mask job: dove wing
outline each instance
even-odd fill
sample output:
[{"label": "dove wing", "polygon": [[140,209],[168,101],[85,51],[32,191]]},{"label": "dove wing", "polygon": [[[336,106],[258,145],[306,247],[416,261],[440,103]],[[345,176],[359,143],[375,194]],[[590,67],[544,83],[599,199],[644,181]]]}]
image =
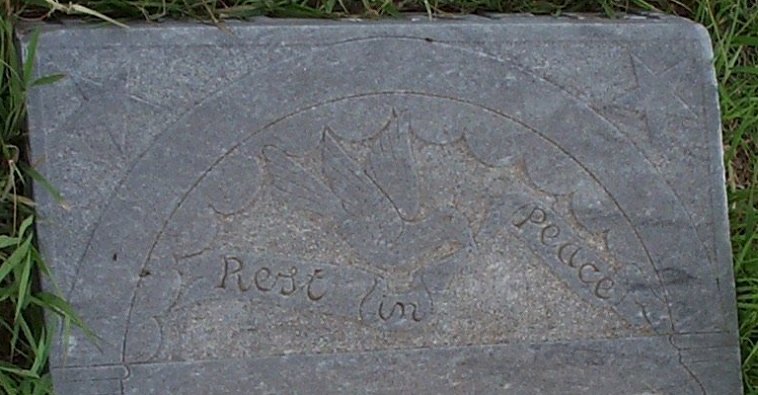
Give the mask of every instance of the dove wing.
[{"label": "dove wing", "polygon": [[267,161],[266,168],[271,176],[274,189],[280,192],[285,199],[301,209],[325,216],[340,215],[341,209],[334,196],[325,184],[308,173],[302,166],[290,159],[284,151],[274,146],[266,146],[262,152]]},{"label": "dove wing", "polygon": [[411,150],[409,126],[407,122],[401,121],[393,109],[391,120],[386,128],[382,132],[371,148],[367,172],[371,177],[384,191],[403,219],[410,220],[418,215],[420,207],[420,200],[417,176]]},{"label": "dove wing", "polygon": [[374,182],[368,177],[359,164],[352,160],[345,152],[328,130],[324,135],[324,140],[322,148],[323,173],[332,191],[341,201],[342,206],[351,216],[350,220],[352,229],[363,234],[368,238],[374,238],[374,243],[383,240],[394,240],[402,231],[403,225],[402,221],[388,199]]}]

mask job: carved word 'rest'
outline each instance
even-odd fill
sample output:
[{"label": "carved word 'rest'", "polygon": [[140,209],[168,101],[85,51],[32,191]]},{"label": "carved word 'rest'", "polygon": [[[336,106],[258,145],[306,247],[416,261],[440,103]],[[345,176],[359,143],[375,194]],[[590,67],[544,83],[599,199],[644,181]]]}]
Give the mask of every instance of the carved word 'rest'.
[{"label": "carved word 'rest'", "polygon": [[611,276],[609,265],[599,258],[599,256],[583,246],[567,224],[556,217],[552,219],[551,212],[535,204],[521,206],[513,215],[511,224],[525,235],[529,233],[532,239],[528,241],[539,250],[546,251],[549,255],[548,260],[571,270],[576,279],[594,296],[604,300],[613,299],[616,294],[616,284]]},{"label": "carved word 'rest'", "polygon": [[293,297],[299,293],[304,294],[307,299],[313,302],[318,302],[327,294],[318,283],[326,277],[323,269],[317,268],[304,273],[294,265],[284,270],[278,270],[262,264],[254,265],[247,264],[240,257],[227,255],[223,257],[220,281],[217,287],[225,289],[234,288],[243,293],[253,290],[265,294],[277,294],[283,297]]}]

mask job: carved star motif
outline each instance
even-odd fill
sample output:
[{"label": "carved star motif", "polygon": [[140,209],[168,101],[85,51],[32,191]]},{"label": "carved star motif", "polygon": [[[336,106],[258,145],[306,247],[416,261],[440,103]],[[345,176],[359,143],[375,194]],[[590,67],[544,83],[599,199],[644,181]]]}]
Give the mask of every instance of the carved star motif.
[{"label": "carved star motif", "polygon": [[639,115],[644,121],[646,128],[646,137],[649,142],[671,127],[674,121],[681,123],[697,120],[698,115],[692,108],[675,90],[676,82],[682,79],[686,74],[682,69],[687,65],[687,61],[681,61],[666,69],[657,72],[653,70],[638,57],[631,55],[632,70],[635,78],[635,88],[630,91],[619,96],[613,100],[613,107],[633,112]]},{"label": "carved star motif", "polygon": [[[112,74],[99,81],[74,73],[70,73],[73,82],[83,100],[76,111],[68,118],[73,122],[81,122],[84,117],[101,117],[105,114],[109,114],[129,102],[157,109],[162,107],[145,99],[129,91],[128,84],[128,72],[123,70]],[[109,128],[105,128],[112,143],[123,157],[124,156],[127,143],[125,134],[117,137]]]},{"label": "carved star motif", "polygon": [[96,103],[111,100],[122,100],[125,98],[139,103],[158,108],[160,106],[136,95],[128,90],[127,83],[128,76],[126,71],[120,71],[108,76],[103,81],[96,81],[80,75],[72,75],[75,84],[85,102]]}]

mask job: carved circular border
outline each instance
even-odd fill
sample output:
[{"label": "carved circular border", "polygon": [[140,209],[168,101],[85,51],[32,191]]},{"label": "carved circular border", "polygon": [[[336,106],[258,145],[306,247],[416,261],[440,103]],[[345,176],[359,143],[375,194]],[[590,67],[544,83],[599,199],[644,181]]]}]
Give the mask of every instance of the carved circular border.
[{"label": "carved circular border", "polygon": [[[501,65],[505,65],[507,69],[512,69],[516,72],[522,74],[519,78],[526,78],[536,85],[563,96],[562,100],[568,103],[573,103],[572,105],[584,112],[587,107],[579,98],[567,92],[559,85],[535,74],[511,59],[503,58],[494,56],[481,51],[473,50],[447,43],[440,42],[428,43],[423,38],[411,37],[368,37],[368,38],[348,40],[348,41],[330,43],[328,47],[349,43],[359,43],[363,41],[376,40],[401,40],[428,45],[433,45],[440,46],[453,51],[483,58]],[[93,244],[93,240],[95,240],[102,223],[108,213],[114,205],[113,199],[121,191],[128,186],[129,181],[135,177],[134,172],[140,159],[146,156],[148,152],[152,151],[158,141],[168,139],[166,131],[179,129],[178,125],[180,121],[185,121],[190,119],[193,115],[188,113],[179,119],[171,126],[156,136],[152,141],[151,148],[141,153],[139,157],[124,175],[106,202],[106,207],[102,212],[95,226],[92,234],[88,241],[75,270],[78,275],[83,264],[89,257],[100,252]],[[596,118],[599,123],[608,128],[617,139],[627,142],[629,141],[621,135],[620,131],[601,115],[591,110],[593,114],[589,116]],[[210,98],[217,98],[226,93],[226,89],[222,89],[196,106],[202,108],[209,107]],[[654,170],[654,167],[640,151],[635,146],[634,153],[644,165]],[[456,100],[486,109],[490,110],[497,114],[498,111],[478,104],[460,99],[437,95],[439,97]],[[682,206],[677,197],[675,191],[670,192],[674,195],[676,215],[672,217],[678,219],[679,211],[683,211]],[[129,318],[133,309],[133,305],[130,305],[126,320],[124,324],[124,345],[126,341],[126,333],[129,327]],[[637,233],[637,238],[643,247],[647,248],[645,239],[639,235],[639,231],[630,220],[629,226]],[[662,177],[656,171],[650,171],[651,174],[664,188],[667,184],[663,181],[658,181]],[[251,72],[241,77],[233,84],[228,85],[227,88],[246,80],[255,72]],[[163,231],[158,231],[153,239],[151,250],[159,241]],[[132,290],[132,295],[135,296],[140,285],[139,279]],[[656,262],[648,253],[649,263],[654,269]],[[77,283],[78,279],[74,279],[71,288],[70,296],[72,295]],[[145,258],[140,266],[143,267],[150,261],[150,254]],[[589,176],[594,176],[593,172],[582,166]],[[425,94],[420,92],[405,91],[404,93],[415,94]],[[121,347],[121,354],[122,363],[124,356],[124,347]],[[681,239],[672,239],[672,243],[681,243]],[[668,288],[663,286],[664,295],[668,295]],[[561,145],[554,142],[554,144],[558,149],[562,149]],[[615,200],[615,196],[611,193],[606,191],[609,196]],[[306,110],[314,105],[302,107],[302,110]],[[666,304],[670,307],[672,302],[671,300],[667,300]],[[281,65],[273,64],[268,70]],[[342,100],[344,97],[333,99],[330,101]],[[530,129],[539,134],[538,130],[525,126]],[[504,113],[499,113],[507,118],[510,118]],[[436,96],[431,93],[424,93],[431,96]],[[617,206],[621,207],[623,206],[616,201]],[[525,123],[514,120],[513,121],[521,124]],[[672,189],[669,186],[666,193]],[[690,320],[696,317],[686,317]],[[403,93],[403,91],[392,91],[394,92]],[[592,133],[597,133],[597,130],[593,130]],[[171,215],[176,210],[176,205]],[[265,129],[265,126],[257,130]],[[667,257],[665,258],[670,261],[671,259]],[[161,228],[165,228],[164,224]]]},{"label": "carved circular border", "polygon": [[[182,193],[180,198],[169,216],[158,231],[153,241],[150,251],[142,263],[140,271],[146,270],[152,258],[153,249],[165,238],[165,232],[175,214],[182,205],[198,188],[207,176],[228,157],[234,154],[253,138],[277,126],[288,119],[311,111],[315,111],[323,106],[345,102],[361,98],[380,96],[397,96],[420,97],[451,102],[455,104],[472,108],[476,111],[483,111],[502,119],[515,123],[536,136],[543,142],[561,151],[598,185],[613,202],[616,208],[623,213],[623,209],[613,196],[588,168],[571,155],[567,153],[559,144],[525,123],[504,113],[466,100],[419,92],[401,91],[386,91],[355,94],[325,101],[302,108],[280,117],[257,130],[249,133],[221,155],[198,177],[192,182],[192,187]],[[134,289],[135,296],[140,288],[142,277]],[[638,234],[636,234],[637,240],[644,249],[644,242]],[[627,224],[631,229],[636,229],[629,219],[625,217]],[[128,328],[124,337],[124,344],[128,341]],[[133,309],[129,310],[128,318],[132,316]],[[363,141],[372,137],[368,136],[358,141]],[[315,129],[322,129],[316,127],[312,133],[318,133]],[[127,319],[127,327],[131,325]],[[123,352],[127,352],[125,346]],[[612,310],[613,306],[608,305]],[[460,134],[465,135],[465,131]]]}]

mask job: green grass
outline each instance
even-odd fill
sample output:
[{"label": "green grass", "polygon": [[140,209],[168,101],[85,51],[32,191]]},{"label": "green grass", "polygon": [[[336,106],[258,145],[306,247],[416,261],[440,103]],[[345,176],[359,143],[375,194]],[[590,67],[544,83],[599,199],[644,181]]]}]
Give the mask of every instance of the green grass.
[{"label": "green grass", "polygon": [[35,279],[34,267],[43,267],[33,245],[32,212],[33,204],[23,196],[28,196],[27,186],[19,165],[22,160],[22,126],[24,119],[24,93],[28,85],[23,69],[14,66],[18,64],[15,49],[11,46],[12,28],[9,19],[3,19],[0,25],[1,42],[0,47],[3,63],[0,72],[0,117],[3,121],[0,131],[0,152],[2,159],[0,179],[0,255],[2,262],[0,269],[0,388],[10,394],[20,390],[29,393],[46,393],[50,385],[48,377],[43,374],[48,347],[47,335],[41,320],[40,310],[30,303]]},{"label": "green grass", "polygon": [[54,294],[37,290],[37,281],[40,275],[46,276],[50,274],[34,244],[33,212],[34,204],[29,198],[29,183],[32,178],[40,179],[39,175],[27,165],[24,133],[25,110],[24,106],[25,92],[32,86],[53,82],[56,77],[48,77],[35,80],[31,79],[33,63],[28,58],[23,68],[12,43],[12,19],[4,17],[0,20],[0,61],[0,120],[3,124],[0,128],[0,278],[0,393],[15,394],[45,394],[51,392],[51,381],[45,372],[50,341],[49,331],[44,327],[42,311],[64,316],[64,325],[81,324],[68,304]]},{"label": "green grass", "polygon": [[46,394],[52,390],[45,369],[50,339],[41,319],[41,311],[62,315],[66,322],[80,324],[67,304],[52,294],[41,292],[36,287],[38,274],[48,275],[47,268],[35,248],[32,218],[34,206],[29,193],[29,181],[40,177],[27,164],[24,133],[24,101],[26,90],[34,84],[55,82],[55,76],[31,82],[29,67],[21,67],[11,40],[13,24],[20,19],[51,19],[63,14],[72,14],[93,20],[113,18],[121,22],[138,19],[192,18],[221,24],[226,19],[257,16],[336,17],[350,15],[370,17],[389,16],[408,11],[420,11],[438,15],[455,13],[494,12],[525,12],[557,14],[568,12],[601,12],[611,16],[628,10],[656,10],[688,17],[707,26],[713,40],[722,111],[729,206],[736,278],[745,389],[747,394],[758,394],[758,193],[758,27],[758,3],[754,0],[302,0],[81,0],[77,3],[60,3],[56,0],[0,0],[0,156],[0,315],[0,392],[27,394]]}]

